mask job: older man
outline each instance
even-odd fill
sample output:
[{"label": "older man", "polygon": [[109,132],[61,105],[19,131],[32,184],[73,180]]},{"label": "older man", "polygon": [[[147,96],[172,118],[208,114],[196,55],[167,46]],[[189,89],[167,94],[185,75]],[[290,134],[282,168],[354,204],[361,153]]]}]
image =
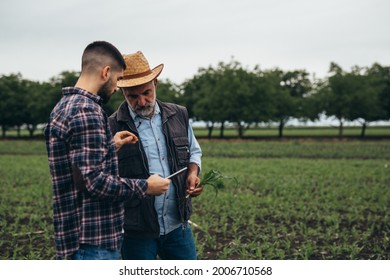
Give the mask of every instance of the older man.
[{"label": "older man", "polygon": [[198,185],[200,181],[198,177],[201,165],[201,149],[189,124],[188,114],[186,108],[175,104],[156,101],[157,78],[163,69],[163,63],[151,69],[147,60],[141,51],[132,54],[124,55],[126,67],[123,78],[117,84],[122,90],[125,100],[118,109],[109,119],[109,123],[113,132],[125,130],[135,134],[141,140],[135,145],[128,145],[118,152],[120,176],[135,178],[146,178],[151,174],[158,174],[162,177],[166,177],[180,170],[187,169],[173,177],[168,191],[162,195],[151,198],[141,198],[135,197],[125,203],[125,232],[122,253],[122,259],[156,259],[157,255],[162,259],[197,259],[196,252],[192,231],[188,223],[192,210],[191,198],[199,195],[202,191],[202,187]]}]

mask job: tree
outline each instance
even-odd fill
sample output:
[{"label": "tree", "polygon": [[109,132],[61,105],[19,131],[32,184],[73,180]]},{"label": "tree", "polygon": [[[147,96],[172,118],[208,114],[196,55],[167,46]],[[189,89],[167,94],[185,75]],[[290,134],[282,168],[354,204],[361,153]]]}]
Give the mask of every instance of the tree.
[{"label": "tree", "polygon": [[303,97],[302,106],[302,119],[305,120],[309,120],[313,121],[318,120],[320,115],[323,114],[323,108],[321,96],[322,95],[318,94],[327,84],[327,79],[315,79],[315,77],[311,85],[311,90],[306,93]]},{"label": "tree", "polygon": [[353,97],[352,93],[358,88],[358,84],[354,75],[349,74],[345,72],[335,63],[331,63],[329,72],[332,74],[328,79],[328,82],[326,86],[322,88],[320,92],[323,106],[323,110],[327,116],[335,116],[339,122],[339,138],[343,138],[343,126],[345,121],[350,119],[350,110]]},{"label": "tree", "polygon": [[390,66],[382,66],[378,63],[374,63],[367,71],[367,75],[369,75],[373,84],[377,91],[379,96],[379,102],[381,105],[383,115],[381,117],[382,120],[390,120]]},{"label": "tree", "polygon": [[157,91],[157,98],[162,101],[165,102],[169,102],[182,105],[184,106],[186,105],[182,99],[181,101],[180,94],[180,87],[172,82],[168,79],[164,80],[158,80]]},{"label": "tree", "polygon": [[252,121],[255,121],[255,116],[254,112],[256,107],[254,97],[255,97],[254,88],[255,80],[256,76],[252,73],[250,73],[241,66],[241,64],[235,61],[231,61],[229,64],[219,63],[216,73],[217,77],[216,83],[213,90],[212,97],[214,101],[213,103],[219,108],[214,111],[218,113],[218,115],[221,121],[221,138],[222,136],[225,121],[229,121],[236,124],[238,132],[238,137],[242,138],[247,124]]},{"label": "tree", "polygon": [[300,118],[305,116],[304,105],[305,97],[310,93],[312,86],[310,79],[308,78],[309,74],[305,70],[300,70],[284,72],[277,68],[266,72],[266,76],[268,80],[272,85],[272,114],[271,119],[279,122],[278,131],[278,137],[282,139],[284,126],[290,119],[292,117]]},{"label": "tree", "polygon": [[370,122],[386,118],[386,111],[381,100],[381,95],[386,87],[382,79],[386,76],[385,72],[379,65],[375,65],[370,69],[363,68],[356,66],[352,67],[351,72],[345,72],[336,63],[331,63],[330,70],[331,75],[328,79],[328,84],[322,89],[321,93],[323,100],[324,110],[328,116],[335,116],[339,121],[339,138],[343,138],[343,123],[347,120],[356,120],[361,121],[362,125],[361,137],[364,137],[366,128]]},{"label": "tree", "polygon": [[78,80],[79,72],[71,71],[63,71],[58,75],[51,78],[48,83],[43,84],[45,95],[44,97],[47,104],[47,107],[50,109],[49,114],[53,108],[60,99],[61,99],[62,95],[62,88],[72,86],[74,86]]},{"label": "tree", "polygon": [[16,126],[18,130],[18,134],[20,137],[20,127],[23,123],[23,116],[26,112],[26,108],[24,100],[27,95],[27,89],[24,87],[21,74],[18,73],[0,77],[0,124],[2,128],[2,135],[3,139],[6,135],[6,132],[9,127]]},{"label": "tree", "polygon": [[[195,76],[191,79],[186,81],[182,86],[182,96],[181,98],[186,105],[190,115],[195,119],[206,121],[208,130],[208,136],[210,139],[214,126],[214,122],[225,122],[222,108],[219,103],[220,99],[220,91],[216,89],[220,77],[220,73],[211,67],[208,68],[200,68]],[[221,129],[221,137],[224,135]]]},{"label": "tree", "polygon": [[186,82],[183,87],[185,96],[189,95],[193,103],[193,111],[195,116],[207,122],[208,130],[208,137],[210,138],[215,122],[221,123],[220,137],[222,138],[224,133],[224,124],[229,121],[236,124],[239,138],[243,137],[244,131],[248,128],[250,123],[262,120],[265,112],[261,107],[266,103],[266,94],[263,77],[257,72],[245,70],[240,63],[233,60],[227,64],[220,62],[216,68],[210,67],[206,69],[199,69],[198,73],[193,79]]},{"label": "tree", "polygon": [[379,81],[377,81],[376,76],[369,75],[369,71],[362,69],[356,66],[349,75],[353,77],[354,81],[354,85],[355,89],[351,94],[352,95],[349,114],[349,118],[352,120],[359,120],[362,124],[361,137],[364,137],[366,129],[370,122],[377,121],[385,118],[385,112],[380,101],[380,90],[381,85]]},{"label": "tree", "polygon": [[43,83],[25,80],[23,82],[28,91],[25,101],[26,107],[26,111],[22,119],[23,123],[27,125],[27,130],[28,128],[30,138],[32,137],[39,124],[42,124],[47,122],[50,113],[54,105],[51,103],[55,102],[55,96],[59,95],[58,93],[54,95],[56,88],[52,84],[45,82]]}]

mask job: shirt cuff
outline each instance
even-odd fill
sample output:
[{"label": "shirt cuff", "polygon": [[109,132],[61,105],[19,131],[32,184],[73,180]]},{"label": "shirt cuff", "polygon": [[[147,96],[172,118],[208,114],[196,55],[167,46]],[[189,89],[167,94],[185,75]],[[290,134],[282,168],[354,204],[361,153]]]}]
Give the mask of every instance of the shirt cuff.
[{"label": "shirt cuff", "polygon": [[126,178],[127,181],[130,187],[130,191],[133,193],[130,196],[136,195],[137,196],[140,198],[144,198],[146,196],[146,192],[148,188],[148,183],[146,179],[130,179]]}]

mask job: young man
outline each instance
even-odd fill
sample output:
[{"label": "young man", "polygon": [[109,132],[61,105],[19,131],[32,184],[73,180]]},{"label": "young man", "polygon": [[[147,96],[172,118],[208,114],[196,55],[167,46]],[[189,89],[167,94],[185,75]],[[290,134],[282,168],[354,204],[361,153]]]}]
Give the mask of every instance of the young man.
[{"label": "young man", "polygon": [[115,135],[116,143],[112,140],[112,136],[107,123],[107,117],[101,106],[102,102],[107,102],[111,96],[116,90],[118,81],[123,77],[123,70],[127,67],[119,51],[110,43],[103,41],[96,41],[87,46],[82,56],[82,67],[80,76],[75,86],[63,88],[63,97],[54,108],[45,129],[46,143],[53,188],[53,203],[56,252],[58,259],[119,259],[122,237],[124,202],[134,197],[143,198],[149,195],[161,195],[167,190],[170,181],[157,176],[140,179],[123,179],[118,176],[118,164],[115,150],[119,150],[124,144],[134,143],[134,138],[127,132],[120,132]]},{"label": "young man", "polygon": [[120,176],[134,178],[146,178],[151,174],[158,174],[164,178],[184,168],[188,169],[173,177],[168,191],[162,195],[151,198],[144,198],[134,197],[125,203],[125,232],[122,250],[122,259],[156,259],[157,255],[162,259],[197,259],[193,236],[188,221],[192,212],[191,197],[198,196],[202,191],[202,187],[198,186],[200,180],[198,176],[201,164],[201,149],[189,124],[187,109],[175,104],[161,102],[156,99],[157,78],[162,71],[163,65],[150,69],[149,64],[141,51],[133,54],[125,55],[126,67],[123,79],[117,82],[126,100],[109,119],[109,123],[113,132],[125,130],[135,134],[141,140],[135,145],[128,145],[122,148],[118,153]]}]

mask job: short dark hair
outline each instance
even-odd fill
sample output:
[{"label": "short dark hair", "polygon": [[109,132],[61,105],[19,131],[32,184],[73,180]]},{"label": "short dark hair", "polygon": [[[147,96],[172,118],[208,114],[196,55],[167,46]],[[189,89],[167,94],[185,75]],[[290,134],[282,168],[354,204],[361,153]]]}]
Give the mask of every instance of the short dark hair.
[{"label": "short dark hair", "polygon": [[85,49],[82,56],[82,71],[89,71],[99,66],[103,66],[103,64],[108,64],[112,67],[118,70],[122,70],[126,69],[126,64],[124,60],[122,55],[116,47],[110,43],[105,41],[96,41],[89,44]]}]

